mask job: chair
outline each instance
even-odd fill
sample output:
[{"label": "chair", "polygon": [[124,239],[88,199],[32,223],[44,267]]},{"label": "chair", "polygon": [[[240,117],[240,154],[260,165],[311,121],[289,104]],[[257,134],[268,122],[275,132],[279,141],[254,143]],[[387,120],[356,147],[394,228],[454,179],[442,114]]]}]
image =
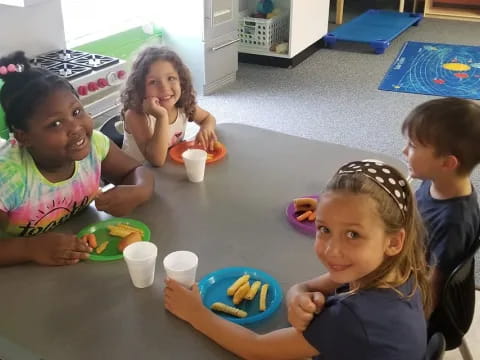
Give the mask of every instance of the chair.
[{"label": "chair", "polygon": [[123,144],[123,133],[119,133],[117,126],[115,125],[121,121],[121,120],[119,115],[116,115],[108,120],[101,126],[99,130],[108,137],[118,146],[121,148]]},{"label": "chair", "polygon": [[440,302],[430,317],[428,327],[429,337],[437,332],[441,332],[445,336],[446,344],[446,350],[456,349],[458,346],[464,360],[474,360],[464,338],[471,325],[473,319],[475,303],[474,256],[480,245],[480,236],[473,245],[471,250],[465,258],[453,271],[448,277],[440,296]]},{"label": "chair", "polygon": [[445,338],[442,333],[438,332],[434,334],[433,334],[431,338],[429,339],[427,347],[427,352],[425,358],[425,360],[442,360],[444,355],[446,344]]}]

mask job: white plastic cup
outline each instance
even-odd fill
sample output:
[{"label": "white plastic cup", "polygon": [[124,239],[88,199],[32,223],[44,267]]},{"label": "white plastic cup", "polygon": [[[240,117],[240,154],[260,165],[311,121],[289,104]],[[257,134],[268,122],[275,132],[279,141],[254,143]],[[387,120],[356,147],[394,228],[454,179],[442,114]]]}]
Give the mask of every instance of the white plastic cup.
[{"label": "white plastic cup", "polygon": [[140,241],[128,245],[124,250],[123,255],[126,262],[133,285],[138,288],[143,288],[151,286],[153,284],[155,271],[155,267],[158,249],[156,245],[150,242],[144,241]]},{"label": "white plastic cup", "polygon": [[189,149],[182,153],[182,157],[185,165],[187,176],[190,181],[195,183],[202,182],[204,178],[206,160],[207,158],[207,152],[203,150],[199,149]]},{"label": "white plastic cup", "polygon": [[187,288],[191,288],[195,282],[196,278],[196,272],[198,264],[198,258],[196,254],[192,252],[188,251],[176,251],[169,254],[164,258],[163,263],[166,273],[168,278],[172,279],[180,283]]}]

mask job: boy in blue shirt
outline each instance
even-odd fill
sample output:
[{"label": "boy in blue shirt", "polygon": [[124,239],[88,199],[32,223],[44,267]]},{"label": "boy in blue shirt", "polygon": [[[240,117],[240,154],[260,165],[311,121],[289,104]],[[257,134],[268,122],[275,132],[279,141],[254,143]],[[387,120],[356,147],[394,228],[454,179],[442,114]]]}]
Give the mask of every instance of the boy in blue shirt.
[{"label": "boy in blue shirt", "polygon": [[471,173],[480,161],[480,105],[472,101],[455,98],[443,98],[429,101],[418,106],[407,116],[402,126],[402,133],[408,137],[408,142],[402,152],[407,158],[410,176],[423,181],[416,193],[418,207],[428,231],[427,244],[427,260],[434,269],[431,280],[434,296],[434,304],[448,276],[470,251],[474,242],[479,237],[480,221],[480,213],[476,192],[470,180]]}]

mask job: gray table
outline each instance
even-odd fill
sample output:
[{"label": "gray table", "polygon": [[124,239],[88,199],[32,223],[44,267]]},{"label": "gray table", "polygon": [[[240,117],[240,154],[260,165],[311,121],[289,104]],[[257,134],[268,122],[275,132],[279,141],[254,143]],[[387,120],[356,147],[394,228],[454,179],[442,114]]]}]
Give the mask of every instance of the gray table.
[{"label": "gray table", "polygon": [[[313,141],[244,125],[222,124],[218,126],[219,137],[229,150],[227,156],[223,161],[207,166],[205,182],[193,185],[187,181],[183,166],[169,162],[164,168],[156,170],[156,194],[150,202],[137,210],[130,217],[144,221],[152,231],[152,241],[159,246],[155,284],[148,289],[135,289],[131,283],[124,261],[106,263],[88,262],[66,267],[43,267],[31,264],[0,269],[0,335],[48,360],[103,359],[226,359],[236,358],[164,310],[162,294],[164,273],[161,259],[169,252],[182,249],[194,251],[199,257],[198,278],[219,268],[231,266],[248,266],[262,269],[278,279],[285,291],[294,283],[319,275],[325,271],[312,250],[313,239],[297,232],[289,225],[284,216],[284,210],[291,199],[299,196],[318,193],[335,170],[346,161],[368,158],[382,159],[400,168],[403,163],[384,156],[338,145]],[[90,208],[64,225],[63,230],[76,232],[87,224],[109,217]],[[263,332],[288,325],[283,303],[281,308],[271,318],[250,328]]]}]

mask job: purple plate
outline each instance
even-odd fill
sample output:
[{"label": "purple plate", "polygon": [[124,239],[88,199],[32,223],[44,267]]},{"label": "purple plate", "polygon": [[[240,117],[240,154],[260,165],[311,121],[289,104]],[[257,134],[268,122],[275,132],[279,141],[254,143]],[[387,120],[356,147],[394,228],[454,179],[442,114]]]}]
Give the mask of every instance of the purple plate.
[{"label": "purple plate", "polygon": [[[297,230],[307,235],[311,235],[315,236],[316,232],[315,222],[311,222],[307,220],[301,222],[296,219],[297,214],[296,216],[293,200],[287,207],[285,212],[287,219],[292,226]],[[319,197],[316,195],[311,195],[309,196],[301,196],[304,197],[312,198],[318,200]]]}]

